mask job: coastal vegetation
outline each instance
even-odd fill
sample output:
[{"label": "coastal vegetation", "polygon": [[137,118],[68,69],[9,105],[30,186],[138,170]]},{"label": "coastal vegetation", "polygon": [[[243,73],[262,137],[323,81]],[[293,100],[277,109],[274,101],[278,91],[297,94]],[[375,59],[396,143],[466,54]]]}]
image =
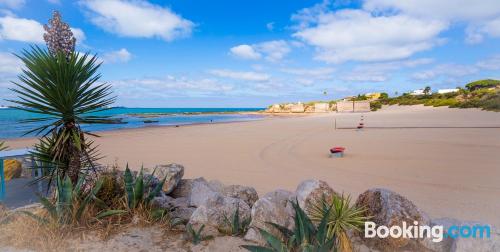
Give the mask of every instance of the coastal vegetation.
[{"label": "coastal vegetation", "polygon": [[445,106],[455,108],[480,108],[484,110],[496,111],[500,111],[500,81],[494,80],[480,80],[469,83],[465,85],[466,89],[460,88],[456,92],[442,93],[436,93],[420,95],[413,95],[408,93],[395,97],[381,99],[371,102],[372,109],[376,109],[381,107],[381,105],[413,105],[422,104],[426,106],[432,106],[436,107]]}]

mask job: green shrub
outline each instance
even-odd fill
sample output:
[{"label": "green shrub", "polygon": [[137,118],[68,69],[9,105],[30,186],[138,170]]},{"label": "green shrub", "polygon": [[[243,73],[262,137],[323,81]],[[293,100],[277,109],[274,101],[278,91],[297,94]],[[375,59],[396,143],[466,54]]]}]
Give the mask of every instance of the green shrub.
[{"label": "green shrub", "polygon": [[481,102],[481,108],[485,109],[486,110],[496,111],[500,111],[500,93],[496,93],[496,94],[490,96],[486,99],[482,101]]},{"label": "green shrub", "polygon": [[124,190],[123,183],[119,180],[119,176],[117,175],[117,171],[113,170],[114,171],[104,172],[100,175],[100,179],[103,181],[101,190],[97,193],[97,197],[107,204],[109,206],[113,205],[117,205],[119,200],[124,196]]},{"label": "green shrub", "polygon": [[371,111],[377,111],[377,110],[382,108],[382,103],[379,101],[371,101],[370,104]]},{"label": "green shrub", "polygon": [[369,220],[370,217],[365,216],[366,208],[351,205],[351,197],[342,195],[340,196],[334,195],[330,198],[323,198],[317,202],[313,202],[312,207],[308,209],[308,213],[312,220],[317,223],[321,222],[325,215],[327,215],[327,237],[330,238],[336,237],[338,241],[336,241],[339,246],[341,251],[352,251],[352,245],[348,235],[348,231],[362,231],[365,222]]},{"label": "green shrub", "polygon": [[479,89],[489,88],[499,86],[500,84],[500,80],[486,79],[484,80],[480,80],[469,83],[465,85],[468,90],[473,91]]}]

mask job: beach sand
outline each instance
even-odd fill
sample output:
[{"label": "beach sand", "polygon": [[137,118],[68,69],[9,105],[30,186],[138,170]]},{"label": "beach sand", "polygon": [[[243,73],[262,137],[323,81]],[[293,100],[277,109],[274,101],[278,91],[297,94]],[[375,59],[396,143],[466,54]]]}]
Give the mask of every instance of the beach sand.
[{"label": "beach sand", "polygon": [[[381,187],[393,190],[405,196],[434,218],[447,217],[479,221],[500,226],[500,128],[466,128],[471,127],[500,127],[500,113],[482,111],[475,109],[455,109],[418,106],[392,106],[376,112],[339,114],[335,113],[314,115],[303,117],[276,117],[258,121],[173,127],[155,127],[104,132],[96,141],[105,157],[101,163],[112,164],[116,161],[122,167],[128,162],[133,168],[152,167],[156,164],[179,163],[186,167],[185,178],[204,177],[208,179],[216,179],[227,184],[240,184],[254,186],[260,195],[279,188],[294,190],[298,183],[304,179],[315,178],[326,181],[337,191],[351,194],[355,200],[358,194],[370,188]],[[329,158],[328,150],[333,146],[343,146],[347,148],[344,158]],[[34,143],[34,139],[8,140],[8,145],[14,148],[28,146]],[[367,128],[360,131],[352,129],[334,129],[336,119],[338,128],[347,127],[356,127],[362,115]],[[369,127],[396,127],[392,128],[373,128]]]}]

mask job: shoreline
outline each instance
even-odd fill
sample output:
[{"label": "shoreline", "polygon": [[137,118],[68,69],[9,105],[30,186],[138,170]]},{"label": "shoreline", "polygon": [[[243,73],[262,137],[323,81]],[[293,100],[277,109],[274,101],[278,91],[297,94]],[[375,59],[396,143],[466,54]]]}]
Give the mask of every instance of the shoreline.
[{"label": "shoreline", "polygon": [[[298,117],[311,116],[323,114],[330,114],[336,112],[326,113],[278,113],[256,112],[238,112],[236,113],[227,113],[229,114],[252,115],[261,115],[262,118],[255,119],[239,120],[229,121],[207,122],[199,122],[182,124],[172,125],[164,125],[146,124],[143,126],[139,127],[123,128],[119,128],[107,130],[91,131],[91,133],[100,134],[108,132],[121,131],[136,130],[140,130],[150,128],[172,128],[193,126],[204,125],[226,124],[237,123],[241,123],[257,121],[262,120],[267,120],[275,118],[283,118]],[[29,137],[0,138],[0,141],[11,142],[15,142],[19,140],[34,140],[39,138],[35,136],[31,136]],[[205,114],[214,114],[209,112],[208,112]]]}]

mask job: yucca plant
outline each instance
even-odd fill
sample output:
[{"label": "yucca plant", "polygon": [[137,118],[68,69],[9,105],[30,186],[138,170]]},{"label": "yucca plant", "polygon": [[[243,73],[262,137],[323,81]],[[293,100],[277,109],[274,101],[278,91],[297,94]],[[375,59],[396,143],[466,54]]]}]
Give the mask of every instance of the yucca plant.
[{"label": "yucca plant", "polygon": [[282,237],[279,237],[272,234],[263,229],[258,230],[267,243],[267,246],[244,245],[241,247],[253,252],[286,252],[290,251],[311,252],[321,252],[336,251],[336,241],[335,237],[328,237],[327,221],[331,208],[324,214],[318,226],[315,226],[313,222],[299,205],[297,201],[293,201],[291,202],[295,212],[294,223],[295,221],[295,226],[293,230],[274,223],[268,222],[267,223],[279,231]]},{"label": "yucca plant", "polygon": [[351,205],[351,197],[343,194],[340,196],[334,195],[329,198],[323,197],[308,208],[308,213],[312,220],[317,223],[321,222],[326,215],[327,219],[327,236],[330,238],[337,237],[337,242],[342,251],[346,251],[347,252],[352,251],[352,245],[348,235],[348,231],[361,231],[365,222],[369,220],[370,217],[365,215],[366,209],[362,207]]},{"label": "yucca plant", "polygon": [[67,54],[60,52],[53,54],[37,46],[32,46],[30,50],[23,50],[21,54],[17,55],[25,65],[23,72],[19,77],[20,83],[14,82],[17,87],[11,90],[18,94],[18,100],[11,100],[17,109],[41,115],[21,122],[45,122],[46,124],[30,130],[26,134],[34,133],[43,137],[46,141],[51,160],[42,160],[57,163],[56,168],[60,170],[57,174],[63,177],[68,175],[73,183],[77,182],[82,166],[92,165],[94,159],[89,150],[91,145],[84,136],[91,134],[81,129],[81,124],[110,123],[109,117],[95,115],[94,113],[104,110],[115,101],[115,97],[110,97],[111,93],[110,86],[106,84],[97,84],[101,76],[97,72],[100,66],[96,56],[91,56],[87,53],[82,55],[74,52]]},{"label": "yucca plant", "polygon": [[4,144],[6,143],[2,141],[1,143],[0,141],[0,151],[7,150],[8,148],[9,147]]},{"label": "yucca plant", "polygon": [[108,122],[102,118],[86,114],[98,111],[111,103],[114,99],[105,99],[109,92],[109,87],[104,85],[93,86],[100,76],[95,74],[99,65],[94,57],[90,58],[87,54],[80,57],[73,53],[68,61],[62,53],[52,57],[48,52],[37,47],[32,47],[31,53],[25,50],[20,57],[26,66],[24,74],[19,77],[24,85],[16,83],[17,88],[13,91],[18,93],[20,100],[12,101],[18,104],[17,108],[23,110],[44,115],[45,116],[27,120],[23,122],[47,122],[47,124],[25,133],[43,134],[41,141],[45,141],[50,160],[40,159],[45,162],[50,161],[57,163],[58,174],[64,177],[67,173],[74,184],[77,180],[82,166],[86,166],[92,163],[93,159],[89,150],[91,145],[85,139],[85,134],[79,126],[83,123],[89,123]]},{"label": "yucca plant", "polygon": [[242,219],[240,215],[239,206],[239,204],[237,204],[235,212],[229,217],[225,214],[223,215],[224,221],[227,227],[226,229],[220,230],[224,233],[229,234],[235,236],[237,236],[245,234],[250,224],[251,220],[250,218],[246,218]]},{"label": "yucca plant", "polygon": [[[84,213],[88,210],[91,203],[98,205],[107,210],[107,206],[99,199],[96,196],[102,185],[102,180],[98,180],[92,189],[88,192],[84,192],[83,185],[85,180],[84,176],[80,177],[76,185],[73,185],[70,179],[66,176],[63,180],[60,176],[56,178],[55,196],[53,200],[46,197],[39,196],[39,199],[43,207],[47,210],[49,218],[45,218],[34,214],[30,212],[22,212],[28,215],[43,223],[55,223],[61,225],[81,224]],[[105,210],[99,215],[106,216],[117,214],[118,213],[114,211]]]}]

